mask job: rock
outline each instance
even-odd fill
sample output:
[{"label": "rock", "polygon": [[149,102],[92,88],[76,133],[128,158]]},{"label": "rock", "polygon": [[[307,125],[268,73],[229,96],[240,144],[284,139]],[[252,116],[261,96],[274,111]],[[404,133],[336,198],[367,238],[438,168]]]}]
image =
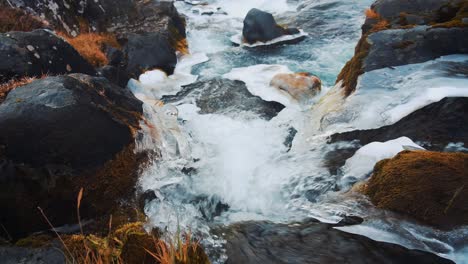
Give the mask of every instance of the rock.
[{"label": "rock", "polygon": [[271,119],[285,107],[281,104],[276,102],[268,102],[263,100],[259,97],[251,94],[244,83],[240,81],[235,81],[227,79],[218,79],[220,78],[207,81],[202,81],[185,86],[176,96],[163,96],[161,100],[165,103],[172,103],[189,99],[185,98],[194,98],[198,107],[201,108],[200,113],[205,114],[216,113],[237,116],[239,112],[250,112],[259,115],[264,118]]},{"label": "rock", "polygon": [[468,224],[468,193],[465,188],[468,188],[468,173],[467,169],[468,159],[468,153],[449,153],[422,151],[403,151],[392,159],[383,160],[376,164],[373,175],[365,188],[365,192],[376,206],[411,216],[427,224],[441,228],[448,229]]},{"label": "rock", "polygon": [[75,209],[76,197],[80,188],[84,187],[85,193],[81,209],[83,218],[92,218],[107,212],[132,193],[137,177],[138,168],[143,160],[142,154],[135,153],[134,143],[142,113],[142,103],[127,90],[114,85],[105,79],[79,74],[74,74],[67,76],[49,77],[18,88],[9,93],[6,99],[0,106],[0,196],[1,222],[14,238],[31,232],[49,228],[37,210],[37,206],[41,206],[51,222],[58,226],[76,221]]},{"label": "rock", "polygon": [[308,73],[295,73],[289,74],[281,73],[274,76],[270,83],[270,85],[286,93],[295,100],[299,101],[304,103],[309,101],[316,95],[320,92],[321,88],[321,82],[319,78]]},{"label": "rock", "polygon": [[9,247],[0,247],[0,258],[3,264],[19,264],[17,263],[30,264],[42,263],[53,264],[62,264],[67,262],[63,253],[60,249],[52,247],[44,248],[28,248],[8,246]]},{"label": "rock", "polygon": [[464,113],[468,113],[468,98],[464,97],[457,98],[453,97],[445,98],[438,102],[433,103],[414,112],[392,125],[385,126],[377,129],[363,130],[359,130],[335,134],[331,136],[329,142],[348,141],[358,140],[361,146],[376,141],[383,142],[403,136],[406,136],[419,143],[423,147],[430,150],[435,150],[442,151],[450,143],[456,143],[460,142],[468,147],[468,127],[463,124],[468,124],[468,116]]},{"label": "rock", "polygon": [[275,224],[268,222],[248,222],[232,225],[226,232],[228,264],[233,263],[318,263],[383,263],[454,263],[430,253],[407,249],[398,245],[374,241],[365,237],[336,230],[333,225],[324,224],[313,221],[308,221],[289,225],[283,224]]},{"label": "rock", "polygon": [[468,46],[464,44],[468,43],[468,28],[432,28],[425,26],[419,26],[409,29],[404,29],[386,30],[374,33],[367,38],[367,42],[371,43],[368,54],[364,60],[362,69],[366,72],[387,67],[404,65],[423,62],[437,58],[441,56],[452,54],[461,54],[468,53]]},{"label": "rock", "polygon": [[423,62],[437,58],[441,56],[453,54],[468,54],[468,48],[464,44],[468,42],[468,27],[464,26],[463,22],[468,6],[467,1],[433,0],[427,1],[379,0],[371,6],[371,13],[364,24],[362,36],[356,47],[354,56],[345,66],[338,76],[337,83],[341,82],[347,97],[356,89],[358,77],[365,72],[383,68]]},{"label": "rock", "polygon": [[44,74],[57,75],[71,73],[83,73],[93,75],[95,74],[94,68],[71,46],[61,38],[47,30],[36,30],[32,32],[11,32],[0,35],[0,82],[4,82],[16,77],[31,76],[40,76]]},{"label": "rock", "polygon": [[267,42],[276,38],[286,35],[297,34],[299,30],[295,29],[285,29],[277,24],[272,14],[262,11],[258,9],[254,8],[249,11],[244,20],[243,35],[244,41],[250,44],[253,44],[257,42]]},{"label": "rock", "polygon": [[141,34],[130,34],[127,36],[128,42],[125,47],[125,52],[127,55],[127,71],[131,77],[138,79],[139,75],[149,70],[160,69],[167,73],[169,75],[173,73],[177,62],[176,50],[172,46],[168,38],[162,34],[156,33],[145,33]]}]

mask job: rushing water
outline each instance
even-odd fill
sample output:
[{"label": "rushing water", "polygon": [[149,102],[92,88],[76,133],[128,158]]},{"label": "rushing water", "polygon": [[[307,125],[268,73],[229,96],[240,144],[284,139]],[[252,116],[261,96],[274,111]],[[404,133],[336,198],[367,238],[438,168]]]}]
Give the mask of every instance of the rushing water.
[{"label": "rushing water", "polygon": [[[357,152],[345,165],[337,177],[323,167],[323,155],[333,147],[324,143],[330,134],[355,128],[371,128],[394,123],[412,111],[446,96],[467,96],[467,77],[449,76],[445,72],[447,62],[468,63],[467,56],[451,56],[425,63],[375,71],[362,75],[358,92],[345,101],[333,86],[337,75],[345,63],[352,55],[360,33],[364,10],[371,4],[372,0],[314,1],[219,0],[209,2],[209,6],[199,6],[177,1],[176,5],[179,11],[188,17],[188,41],[191,54],[180,58],[175,74],[169,77],[157,71],[147,73],[141,76],[139,81],[131,81],[129,85],[137,97],[144,101],[145,115],[151,125],[146,127],[144,135],[139,143],[141,148],[158,149],[162,151],[142,176],[140,183],[142,190],[154,190],[157,198],[146,205],[145,209],[152,225],[173,232],[179,227],[189,229],[199,235],[218,261],[222,261],[222,239],[209,233],[212,227],[247,220],[268,220],[276,222],[286,222],[313,217],[325,222],[337,222],[345,215],[358,215],[367,219],[362,225],[340,228],[344,231],[366,235],[377,240],[398,243],[407,247],[426,250],[454,259],[459,263],[467,263],[463,249],[468,233],[466,229],[443,232],[420,226],[390,213],[374,208],[366,198],[354,193],[346,192],[348,179],[364,180],[377,160],[394,156],[406,145],[418,146],[411,139],[402,138],[384,143],[373,143]],[[270,121],[248,112],[200,114],[194,98],[188,96],[174,103],[164,105],[159,101],[163,95],[174,95],[185,85],[201,80],[209,80],[218,77],[243,81],[251,93],[269,101],[280,102],[287,107]],[[303,29],[308,35],[304,41],[293,45],[285,45],[267,49],[255,49],[233,46],[230,39],[241,32],[243,17],[253,7],[273,12],[280,22]],[[313,102],[298,103],[270,88],[269,81],[277,73],[307,71],[319,76],[323,82],[322,92]],[[283,143],[290,134],[291,128],[297,130],[291,149]]]}]

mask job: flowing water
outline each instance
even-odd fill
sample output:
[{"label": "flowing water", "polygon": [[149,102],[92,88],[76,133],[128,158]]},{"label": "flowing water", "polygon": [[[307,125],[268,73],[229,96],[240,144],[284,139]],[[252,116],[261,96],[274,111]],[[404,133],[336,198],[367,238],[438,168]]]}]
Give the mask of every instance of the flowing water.
[{"label": "flowing water", "polygon": [[[366,219],[362,225],[342,227],[343,231],[365,235],[377,240],[397,243],[407,247],[430,251],[455,260],[459,263],[466,263],[468,229],[463,228],[450,232],[444,232],[421,226],[395,215],[375,208],[361,195],[348,192],[349,183],[366,179],[376,161],[393,156],[406,145],[419,146],[405,137],[382,143],[372,143],[358,151],[335,176],[324,167],[324,154],[336,146],[326,144],[326,137],[336,132],[364,128],[373,128],[393,123],[413,111],[447,96],[468,96],[468,82],[466,76],[449,74],[447,65],[468,65],[468,56],[455,55],[424,63],[372,71],[361,76],[357,92],[345,101],[334,84],[337,75],[348,59],[352,57],[364,18],[364,11],[373,0],[314,0],[308,1],[218,0],[208,1],[210,5],[195,5],[180,1],[175,3],[179,11],[188,17],[187,29],[190,55],[181,56],[174,75],[167,77],[159,71],[149,72],[130,82],[129,86],[137,97],[144,101],[145,115],[149,122],[139,143],[141,148],[160,150],[152,165],[144,171],[139,184],[143,191],[153,190],[157,198],[146,204],[145,210],[150,219],[150,224],[175,233],[178,228],[188,229],[201,237],[214,262],[222,262],[225,258],[223,251],[223,239],[211,233],[213,227],[248,220],[266,220],[285,223],[312,217],[325,222],[336,223],[346,215],[357,215]],[[286,108],[269,121],[254,112],[229,110],[201,115],[194,95],[190,93],[164,105],[160,101],[164,95],[176,95],[184,85],[219,78],[243,81],[251,93],[269,101],[281,102]],[[242,31],[242,21],[248,11],[253,7],[272,12],[280,23],[298,27],[307,34],[306,40],[295,44],[277,46],[267,49],[234,46],[231,40]],[[321,77],[323,83],[322,92],[312,102],[300,103],[270,88],[269,82],[276,73],[309,72]],[[293,131],[297,131],[292,144],[283,144]]]}]

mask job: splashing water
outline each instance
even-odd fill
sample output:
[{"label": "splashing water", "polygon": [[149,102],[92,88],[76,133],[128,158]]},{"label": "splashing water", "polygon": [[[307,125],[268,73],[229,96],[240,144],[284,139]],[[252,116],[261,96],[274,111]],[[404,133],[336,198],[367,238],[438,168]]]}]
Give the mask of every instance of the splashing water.
[{"label": "splashing water", "polygon": [[[468,81],[464,78],[448,75],[444,67],[447,62],[468,63],[468,56],[454,55],[423,63],[373,71],[360,76],[357,92],[344,101],[338,86],[332,87],[338,72],[352,55],[363,19],[363,12],[372,1],[342,1],[326,10],[317,8],[330,1],[307,1],[301,6],[283,1],[266,1],[260,0],[238,1],[220,0],[203,7],[176,2],[178,10],[188,16],[188,40],[192,54],[180,58],[174,75],[168,77],[156,71],[145,73],[138,81],[133,80],[128,84],[134,94],[144,102],[145,117],[151,125],[143,124],[144,135],[139,144],[140,148],[162,151],[151,166],[144,171],[139,184],[142,189],[154,191],[157,198],[147,204],[145,210],[150,219],[150,224],[175,233],[179,227],[188,228],[203,237],[209,252],[222,252],[223,240],[209,232],[213,226],[247,220],[268,220],[276,222],[287,222],[313,217],[325,222],[336,223],[349,214],[362,216],[367,220],[361,225],[341,228],[341,230],[436,253],[464,264],[464,239],[468,233],[467,229],[444,232],[420,226],[393,214],[374,208],[366,198],[358,194],[346,192],[343,183],[348,178],[365,179],[376,160],[393,156],[405,145],[418,146],[407,138],[365,146],[346,162],[340,175],[332,175],[324,166],[324,154],[336,146],[326,144],[327,137],[334,133],[354,129],[373,128],[394,123],[409,113],[446,96],[468,96]],[[190,95],[170,105],[163,105],[160,101],[163,95],[175,95],[183,86],[199,80],[209,80],[216,77],[243,81],[250,93],[268,101],[278,101],[287,107],[269,122],[254,113],[234,112],[228,114],[200,114],[195,98]],[[299,27],[303,26],[309,37],[301,43],[265,51],[232,46],[230,39],[242,30],[242,17],[253,7],[266,9]],[[321,77],[324,85],[322,93],[309,105],[300,105],[268,85],[275,73],[288,73],[297,71],[311,72]],[[307,24],[318,19],[326,20],[328,27],[317,24],[315,28]],[[342,31],[343,20],[347,21],[352,33]],[[316,17],[305,22],[301,18],[313,12]],[[207,17],[200,8],[213,10],[213,15]],[[224,256],[217,257],[214,261],[222,263]],[[296,131],[294,139],[290,138],[292,129]],[[293,147],[284,143],[289,137]]]}]

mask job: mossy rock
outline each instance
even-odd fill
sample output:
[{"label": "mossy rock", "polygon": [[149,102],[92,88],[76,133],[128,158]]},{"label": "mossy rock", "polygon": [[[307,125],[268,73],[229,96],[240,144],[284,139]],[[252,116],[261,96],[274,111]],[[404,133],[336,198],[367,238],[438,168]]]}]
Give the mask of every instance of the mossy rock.
[{"label": "mossy rock", "polygon": [[468,225],[468,153],[450,153],[423,151],[403,151],[392,159],[383,160],[376,164],[373,175],[368,182],[365,192],[377,207],[394,211],[410,216],[426,224],[445,229],[449,229],[463,225]]}]

